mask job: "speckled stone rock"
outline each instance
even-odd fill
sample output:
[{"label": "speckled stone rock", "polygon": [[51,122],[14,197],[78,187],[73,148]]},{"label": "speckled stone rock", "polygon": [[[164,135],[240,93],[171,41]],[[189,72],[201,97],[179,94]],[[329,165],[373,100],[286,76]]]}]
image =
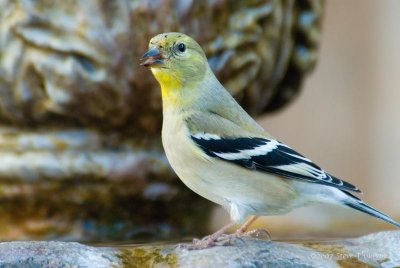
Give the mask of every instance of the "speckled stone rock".
[{"label": "speckled stone rock", "polygon": [[0,243],[0,267],[144,267],[231,267],[303,267],[314,268],[378,267],[391,268],[400,266],[400,231],[388,231],[367,235],[359,238],[331,241],[316,242],[310,241],[278,242],[258,240],[247,238],[237,242],[231,246],[218,246],[206,249],[190,251],[176,247],[176,245],[150,245],[107,247],[94,247],[71,242],[8,242]]},{"label": "speckled stone rock", "polygon": [[10,242],[0,243],[0,267],[28,267],[26,268],[42,267],[112,267],[112,265],[120,263],[118,256],[118,250],[109,248],[99,248],[86,246],[75,242],[47,242],[33,241],[31,242]]}]

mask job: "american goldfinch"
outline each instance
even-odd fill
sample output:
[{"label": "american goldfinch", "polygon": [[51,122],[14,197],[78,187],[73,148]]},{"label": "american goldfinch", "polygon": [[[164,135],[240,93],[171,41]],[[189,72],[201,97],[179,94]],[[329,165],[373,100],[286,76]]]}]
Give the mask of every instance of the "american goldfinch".
[{"label": "american goldfinch", "polygon": [[[192,190],[202,196],[224,207],[229,213],[233,223],[241,223],[249,216],[254,215],[238,231],[244,231],[255,216],[284,214],[295,208],[316,203],[327,203],[347,206],[381,219],[399,227],[400,225],[388,216],[366,204],[349,192],[361,192],[357,187],[326,172],[307,158],[279,141],[269,134],[250,117],[219,82],[210,68],[205,54],[199,44],[190,37],[181,33],[164,33],[151,38],[149,45],[149,49],[143,56],[141,65],[148,67],[160,85],[162,94],[163,112],[162,140],[166,155],[172,167],[181,180]],[[207,238],[202,245],[205,247],[211,245],[232,223]]]}]

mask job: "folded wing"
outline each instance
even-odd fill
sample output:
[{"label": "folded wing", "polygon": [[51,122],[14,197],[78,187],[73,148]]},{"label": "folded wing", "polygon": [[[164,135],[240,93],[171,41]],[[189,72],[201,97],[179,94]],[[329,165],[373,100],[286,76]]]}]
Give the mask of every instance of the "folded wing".
[{"label": "folded wing", "polygon": [[301,180],[309,182],[332,186],[342,190],[347,190],[361,192],[358,188],[351,184],[335,177],[327,173],[309,159],[298,153],[286,145],[272,139],[261,138],[257,137],[225,138],[217,135],[203,132],[190,135],[193,140],[208,156],[213,157],[239,165],[245,168],[272,173],[287,178]]}]

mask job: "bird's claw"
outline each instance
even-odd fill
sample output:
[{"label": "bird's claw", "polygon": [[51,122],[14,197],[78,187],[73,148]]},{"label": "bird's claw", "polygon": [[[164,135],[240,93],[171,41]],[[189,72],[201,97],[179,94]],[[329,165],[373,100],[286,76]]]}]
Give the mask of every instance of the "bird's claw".
[{"label": "bird's claw", "polygon": [[194,250],[205,249],[216,245],[215,242],[216,240],[209,236],[207,236],[202,239],[198,239],[194,238],[192,243],[184,244],[178,244],[177,248],[179,249]]},{"label": "bird's claw", "polygon": [[245,239],[243,238],[249,237],[254,238],[258,240],[271,240],[270,234],[264,229],[256,229],[246,232],[238,232],[231,234],[221,234],[217,236],[209,235],[201,239],[193,239],[193,242],[189,244],[180,244],[176,247],[180,249],[193,250],[197,250],[209,248],[215,246],[232,246],[238,243],[245,244]]},{"label": "bird's claw", "polygon": [[236,234],[239,238],[240,236],[245,237],[247,236],[248,237],[254,238],[258,240],[265,240],[269,241],[272,240],[271,236],[267,230],[263,229],[256,229],[241,233],[236,233]]},{"label": "bird's claw", "polygon": [[228,235],[224,234],[217,237],[207,236],[202,239],[193,239],[193,242],[190,244],[180,244],[176,247],[180,249],[192,250],[196,250],[209,248],[215,246],[230,246],[234,245],[237,241],[239,241],[243,243],[245,241],[240,237],[239,237],[235,234],[230,234]]}]

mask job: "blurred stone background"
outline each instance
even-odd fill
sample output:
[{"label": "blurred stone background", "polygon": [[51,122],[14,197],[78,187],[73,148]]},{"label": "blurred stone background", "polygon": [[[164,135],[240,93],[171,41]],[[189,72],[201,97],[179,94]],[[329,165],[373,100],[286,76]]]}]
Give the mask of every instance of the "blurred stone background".
[{"label": "blurred stone background", "polygon": [[305,76],[315,67],[320,39],[320,24],[323,13],[323,2],[319,0],[199,1],[179,0],[167,1],[90,0],[86,1],[2,0],[0,4],[0,239],[51,239],[104,241],[178,237],[193,234],[199,236],[208,232],[212,204],[191,192],[176,178],[163,155],[160,143],[161,105],[159,89],[149,71],[138,65],[140,57],[147,49],[148,40],[157,33],[168,31],[181,31],[192,35],[205,49],[211,66],[221,81],[252,115],[276,111],[290,103],[298,94]]}]

